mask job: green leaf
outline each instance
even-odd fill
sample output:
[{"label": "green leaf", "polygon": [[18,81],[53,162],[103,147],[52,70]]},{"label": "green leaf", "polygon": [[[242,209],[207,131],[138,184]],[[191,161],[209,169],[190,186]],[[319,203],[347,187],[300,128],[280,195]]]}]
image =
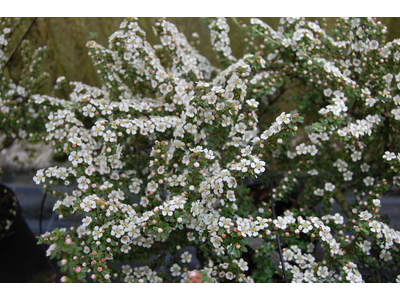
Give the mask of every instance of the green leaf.
[{"label": "green leaf", "polygon": [[232,245],[227,248],[227,253],[231,255],[233,255],[233,252],[235,247]]},{"label": "green leaf", "polygon": [[52,251],[51,256],[50,254],[50,259],[54,259],[57,253],[56,251]]},{"label": "green leaf", "polygon": [[79,281],[83,281],[84,277],[84,275],[81,271],[81,273],[78,273],[77,277]]},{"label": "green leaf", "polygon": [[239,258],[241,255],[241,251],[242,253],[241,249],[237,249],[236,247],[233,247],[234,249],[233,253],[235,258]]},{"label": "green leaf", "polygon": [[79,256],[80,255],[83,248],[81,247],[76,247],[74,250],[74,255]]}]

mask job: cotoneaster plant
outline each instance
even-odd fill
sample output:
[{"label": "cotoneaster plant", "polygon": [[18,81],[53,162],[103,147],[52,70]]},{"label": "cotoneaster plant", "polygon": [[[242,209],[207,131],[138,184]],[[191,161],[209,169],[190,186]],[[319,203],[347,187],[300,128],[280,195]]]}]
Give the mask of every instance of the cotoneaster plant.
[{"label": "cotoneaster plant", "polygon": [[[135,18],[128,18],[111,37],[107,48],[91,40],[86,45],[102,84],[101,89],[60,78],[58,84],[72,89],[68,100],[44,95],[34,95],[29,98],[46,114],[44,141],[52,144],[56,152],[67,154],[70,167],[54,167],[38,170],[34,181],[59,198],[54,208],[60,218],[73,214],[82,215],[82,224],[76,228],[60,228],[42,235],[39,242],[50,245],[46,254],[59,260],[64,282],[86,281],[88,277],[98,282],[270,282],[275,275],[283,276],[282,264],[275,269],[270,256],[277,249],[276,236],[280,237],[288,280],[292,282],[400,282],[398,267],[400,235],[379,212],[385,192],[399,185],[400,146],[398,141],[400,114],[399,40],[385,41],[386,27],[373,18],[343,18],[336,21],[334,30],[327,32],[324,18],[309,22],[304,18],[282,18],[277,31],[259,19],[252,19],[249,24],[233,19],[245,35],[244,43],[230,41],[228,20],[221,18],[203,20],[210,30],[212,45],[221,62],[221,67],[215,67],[199,53],[178,29],[164,18],[156,19],[153,29],[162,44],[151,46]],[[257,178],[269,185],[272,179],[276,184],[263,199],[252,199],[244,178]],[[291,91],[292,111],[280,111],[278,104],[286,91]],[[283,214],[273,217],[271,197],[276,204],[285,206]],[[232,44],[245,50],[243,57],[233,57]],[[189,267],[195,254],[201,265],[196,271]],[[71,186],[71,192],[64,194],[59,191],[58,185]],[[332,211],[335,203],[340,205],[340,211]],[[258,239],[258,247],[247,246]]]},{"label": "cotoneaster plant", "polygon": [[[43,59],[47,48],[46,46],[33,49],[29,41],[25,39],[16,42],[16,38],[22,38],[16,34],[17,30],[22,24],[23,18],[0,18],[0,118],[1,122],[0,129],[0,151],[9,148],[16,141],[20,141],[24,140],[33,143],[41,142],[46,132],[45,124],[47,119],[48,114],[44,107],[35,103],[30,99],[31,95],[36,94],[49,82],[50,76],[48,73],[43,71]],[[6,74],[6,67],[11,68],[8,64],[14,52],[8,49],[12,40],[15,45],[14,51],[18,50],[21,58],[22,66],[19,80],[15,80],[11,79],[9,74]]]}]

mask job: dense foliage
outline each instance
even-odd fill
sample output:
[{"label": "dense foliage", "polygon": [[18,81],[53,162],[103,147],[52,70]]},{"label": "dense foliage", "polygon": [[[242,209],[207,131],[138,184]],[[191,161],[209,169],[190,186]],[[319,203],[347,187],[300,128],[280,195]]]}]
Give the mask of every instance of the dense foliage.
[{"label": "dense foliage", "polygon": [[[152,28],[162,44],[151,46],[135,18],[129,18],[110,36],[108,49],[94,41],[87,42],[88,51],[103,85],[99,88],[58,78],[56,88],[70,91],[68,100],[36,93],[31,83],[41,81],[35,56],[26,60],[32,72],[17,85],[3,81],[0,106],[1,130],[10,137],[20,136],[51,143],[57,153],[67,155],[71,166],[37,170],[34,181],[59,198],[54,208],[60,218],[70,214],[82,214],[82,225],[76,228],[54,230],[41,236],[40,242],[50,245],[47,254],[59,259],[64,282],[86,281],[89,275],[94,281],[175,282],[270,282],[277,276],[283,276],[282,266],[275,268],[271,258],[277,247],[276,236],[280,236],[287,275],[291,282],[399,282],[399,254],[400,232],[389,227],[389,221],[379,215],[382,199],[389,188],[399,187],[400,145],[399,137],[400,105],[400,40],[385,42],[386,27],[372,18],[338,18],[334,31],[327,31],[324,18],[309,22],[304,18],[282,18],[277,31],[257,18],[245,25],[234,19],[245,37],[243,43],[235,42],[236,47],[243,47],[247,53],[240,59],[232,55],[228,21],[224,18],[202,19],[210,31],[212,45],[220,62],[220,67],[213,66],[173,24],[160,17]],[[267,186],[262,197],[253,198],[245,180],[255,178]],[[201,266],[196,270],[189,270],[189,263],[194,259],[189,246],[194,247]],[[284,113],[278,105],[287,94],[294,109]],[[284,212],[276,218],[272,216],[271,198]],[[58,188],[59,184],[71,187],[71,194],[62,194]],[[340,212],[333,211],[335,202],[340,205]],[[133,261],[146,265],[132,268]],[[277,184],[268,190],[272,181]]]}]

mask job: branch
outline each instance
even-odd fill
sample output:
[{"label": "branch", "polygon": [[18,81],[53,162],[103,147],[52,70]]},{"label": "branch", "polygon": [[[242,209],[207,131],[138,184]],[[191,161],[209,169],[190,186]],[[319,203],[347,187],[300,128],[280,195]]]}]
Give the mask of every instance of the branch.
[{"label": "branch", "polygon": [[339,189],[335,189],[333,193],[333,195],[335,199],[339,204],[345,212],[348,218],[352,218],[350,217],[352,216],[349,204],[347,201],[347,200],[344,195]]},{"label": "branch", "polygon": [[8,64],[15,53],[17,49],[33,25],[37,18],[38,17],[34,17],[29,26],[27,30],[26,30],[24,34],[17,44],[13,49],[10,56],[7,60],[2,70],[2,74],[3,73]]}]

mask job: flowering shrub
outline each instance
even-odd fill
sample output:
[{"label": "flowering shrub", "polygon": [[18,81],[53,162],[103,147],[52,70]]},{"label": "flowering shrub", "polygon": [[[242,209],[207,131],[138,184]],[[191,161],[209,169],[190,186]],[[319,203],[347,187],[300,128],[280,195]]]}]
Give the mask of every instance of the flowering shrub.
[{"label": "flowering shrub", "polygon": [[[15,31],[21,24],[22,18],[0,18],[0,118],[1,122],[0,131],[0,151],[12,145],[17,140],[28,140],[31,142],[36,142],[40,141],[46,131],[44,126],[47,115],[41,113],[41,106],[38,106],[30,101],[29,97],[31,93],[37,93],[49,78],[48,74],[42,71],[42,59],[46,47],[40,48],[33,50],[30,45],[29,41],[25,40],[21,41],[21,55],[23,64],[21,80],[16,83],[4,76],[4,70],[10,57],[8,54],[8,47]],[[8,188],[2,186],[0,206],[0,237],[8,230],[9,230],[17,213],[17,199]],[[2,168],[0,166],[0,176],[2,172]]]},{"label": "flowering shrub", "polygon": [[11,39],[16,30],[21,24],[22,19],[18,18],[0,18],[0,66],[1,70],[0,87],[0,118],[1,122],[0,131],[0,136],[2,140],[1,150],[10,146],[16,140],[27,140],[34,143],[41,140],[45,132],[45,126],[47,115],[41,106],[34,103],[30,100],[30,95],[38,93],[43,86],[49,81],[49,74],[42,71],[43,56],[47,48],[46,47],[32,48],[28,40],[23,40],[20,44],[22,65],[21,76],[20,80],[16,84],[12,79],[7,79],[3,72],[7,61],[10,57],[6,54]]},{"label": "flowering shrub", "polygon": [[[214,67],[168,20],[159,18],[154,25],[154,32],[160,39],[161,45],[151,46],[135,19],[125,19],[118,31],[110,36],[108,49],[92,40],[86,45],[103,85],[99,88],[59,78],[57,87],[72,89],[68,100],[38,94],[28,97],[47,116],[43,138],[58,152],[68,155],[70,167],[54,167],[38,170],[33,181],[60,198],[53,207],[61,219],[69,214],[81,214],[83,218],[80,227],[47,232],[40,237],[40,243],[50,244],[46,255],[59,258],[64,282],[85,281],[88,275],[95,281],[156,282],[166,281],[179,282],[271,282],[274,274],[283,275],[282,264],[276,270],[270,258],[276,246],[276,236],[281,238],[287,278],[292,282],[360,282],[399,281],[399,254],[400,232],[389,227],[389,221],[379,215],[382,198],[391,186],[399,186],[400,144],[398,140],[400,115],[399,40],[385,42],[386,27],[372,18],[338,19],[334,30],[327,32],[325,20],[307,21],[303,18],[282,18],[277,31],[258,19],[251,19],[250,24],[238,24],[245,35],[246,54],[241,58],[235,58],[230,47],[229,26],[226,19],[204,20],[209,27],[212,45],[221,62],[222,69]],[[255,177],[269,185],[272,176],[277,183],[263,199],[253,199],[242,179]],[[292,90],[293,111],[280,112],[276,102],[286,90]],[[201,266],[196,270],[189,270],[189,264],[193,258],[188,246],[194,247]],[[285,212],[274,219],[271,206],[271,196],[277,205],[285,204]],[[56,189],[60,184],[71,187],[71,194],[63,194]],[[254,240],[261,241],[255,251],[247,247]],[[133,267],[131,261],[145,262],[145,266]],[[341,206],[340,212],[333,211],[335,201]],[[275,119],[268,124],[271,114]]]}]

